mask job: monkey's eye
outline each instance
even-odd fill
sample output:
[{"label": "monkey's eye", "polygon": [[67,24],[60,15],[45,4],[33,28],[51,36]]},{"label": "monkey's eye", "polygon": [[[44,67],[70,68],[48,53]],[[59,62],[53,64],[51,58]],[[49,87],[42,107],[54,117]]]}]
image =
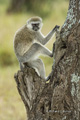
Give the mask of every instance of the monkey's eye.
[{"label": "monkey's eye", "polygon": [[39,26],[39,23],[36,23],[31,25],[34,27],[35,26]]},{"label": "monkey's eye", "polygon": [[39,26],[39,23],[35,24],[38,26]]},{"label": "monkey's eye", "polygon": [[36,24],[32,24],[33,28],[35,25]]}]

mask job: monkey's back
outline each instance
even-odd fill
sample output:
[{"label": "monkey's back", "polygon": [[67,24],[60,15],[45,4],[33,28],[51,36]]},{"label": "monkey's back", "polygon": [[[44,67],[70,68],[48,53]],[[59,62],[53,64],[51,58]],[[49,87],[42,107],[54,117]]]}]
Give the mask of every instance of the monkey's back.
[{"label": "monkey's back", "polygon": [[28,52],[29,47],[30,48],[34,41],[35,37],[34,33],[28,29],[26,25],[25,24],[22,28],[17,31],[14,39],[14,48],[16,55],[24,56],[23,55],[27,50]]}]

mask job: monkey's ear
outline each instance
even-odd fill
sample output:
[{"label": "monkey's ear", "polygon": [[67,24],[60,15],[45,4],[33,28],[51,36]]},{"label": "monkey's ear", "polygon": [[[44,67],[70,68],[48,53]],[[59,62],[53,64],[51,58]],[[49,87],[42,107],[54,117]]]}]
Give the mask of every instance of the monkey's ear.
[{"label": "monkey's ear", "polygon": [[39,18],[42,23],[42,18],[39,17]]},{"label": "monkey's ear", "polygon": [[41,23],[41,26],[43,26],[43,23]]},{"label": "monkey's ear", "polygon": [[25,21],[28,23],[26,24],[29,24],[29,20]]},{"label": "monkey's ear", "polygon": [[29,24],[31,20],[31,18],[27,20],[27,24]]}]

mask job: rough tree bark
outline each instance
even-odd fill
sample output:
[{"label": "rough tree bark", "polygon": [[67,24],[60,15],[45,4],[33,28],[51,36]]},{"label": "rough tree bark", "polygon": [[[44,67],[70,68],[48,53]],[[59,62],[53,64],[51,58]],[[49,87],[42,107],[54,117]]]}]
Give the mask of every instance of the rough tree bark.
[{"label": "rough tree bark", "polygon": [[57,33],[54,47],[54,56],[55,62],[52,68],[52,71],[50,81],[47,85],[44,80],[41,79],[33,69],[27,67],[27,68],[22,71],[18,71],[18,72],[15,76],[16,81],[18,90],[25,105],[25,107],[27,112],[28,120],[80,120],[80,0],[70,0],[70,2],[67,17],[61,29],[61,31]]}]

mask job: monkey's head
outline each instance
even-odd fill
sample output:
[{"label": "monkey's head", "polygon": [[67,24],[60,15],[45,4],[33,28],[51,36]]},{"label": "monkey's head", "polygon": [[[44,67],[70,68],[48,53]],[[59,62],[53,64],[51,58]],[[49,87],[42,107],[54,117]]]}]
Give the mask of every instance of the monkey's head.
[{"label": "monkey's head", "polygon": [[42,27],[43,23],[42,25],[42,19],[39,17],[34,17],[30,18],[27,22],[27,28],[34,31],[39,31]]}]

